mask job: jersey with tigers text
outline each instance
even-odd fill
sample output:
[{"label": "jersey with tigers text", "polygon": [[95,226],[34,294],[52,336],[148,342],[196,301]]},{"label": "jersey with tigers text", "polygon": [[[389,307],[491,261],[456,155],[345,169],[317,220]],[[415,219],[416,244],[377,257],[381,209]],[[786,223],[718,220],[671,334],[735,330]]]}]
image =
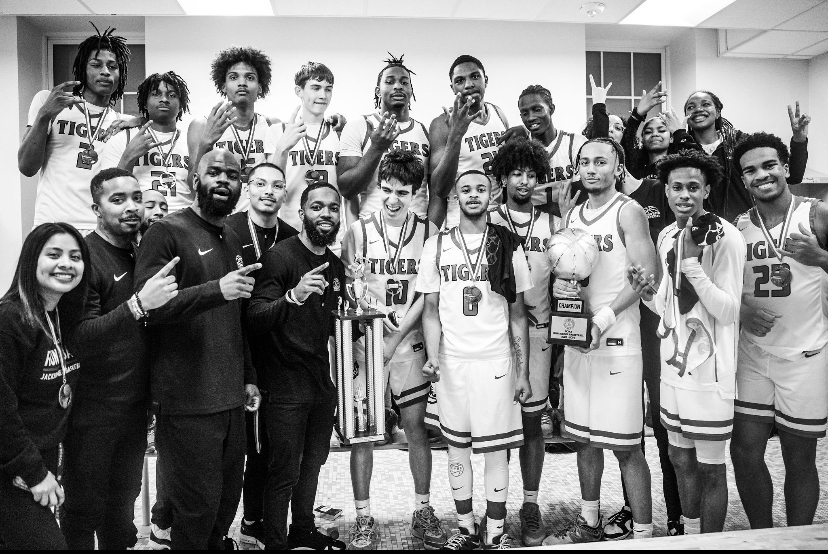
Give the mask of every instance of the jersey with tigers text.
[{"label": "jersey with tigers text", "polygon": [[[214,148],[229,150],[241,165],[242,169],[241,179],[242,183],[242,192],[235,209],[236,212],[248,211],[250,205],[247,190],[247,181],[250,170],[257,165],[266,161],[265,142],[269,127],[269,121],[265,116],[255,113],[255,130],[252,125],[249,129],[242,130],[236,129],[234,134],[234,126],[227,128],[219,140],[215,144]],[[252,139],[252,144],[248,147],[248,143]],[[247,151],[247,158],[243,157]]]},{"label": "jersey with tigers text", "polygon": [[538,183],[534,190],[532,200],[534,205],[545,205],[550,202],[557,203],[557,198],[548,199],[548,190],[553,186],[559,187],[571,183],[576,173],[575,160],[579,149],[588,140],[583,135],[570,133],[558,130],[557,135],[546,149],[549,156],[550,173]]}]

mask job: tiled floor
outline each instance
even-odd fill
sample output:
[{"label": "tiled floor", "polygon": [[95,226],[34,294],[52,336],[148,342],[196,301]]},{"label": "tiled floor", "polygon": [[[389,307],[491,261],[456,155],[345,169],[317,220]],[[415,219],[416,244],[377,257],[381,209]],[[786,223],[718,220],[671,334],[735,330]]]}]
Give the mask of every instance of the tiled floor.
[{"label": "tiled floor", "polygon": [[[422,543],[409,535],[409,526],[413,504],[413,486],[408,467],[407,452],[391,450],[376,452],[372,494],[372,511],[376,519],[381,542],[378,546],[384,549],[422,549]],[[540,493],[540,502],[547,529],[551,532],[566,524],[578,512],[580,498],[575,455],[571,453],[547,454]],[[355,518],[349,474],[349,454],[333,452],[322,472],[317,503],[344,509],[344,517],[336,523],[342,537],[347,538],[349,528]],[[456,520],[446,472],[446,451],[433,451],[432,503],[448,531],[456,530]],[[653,510],[656,537],[666,535],[666,516],[658,455],[654,439],[647,438],[647,459],[652,472]],[[602,513],[606,516],[617,510],[623,502],[618,465],[611,453],[607,453],[602,491]],[[784,472],[778,439],[769,443],[767,461],[774,479],[775,491],[774,518],[777,526],[784,526],[785,519],[782,492]],[[513,455],[510,467],[510,486],[507,527],[512,536],[519,536],[520,527],[518,513],[522,503],[522,486],[517,456]],[[729,458],[728,461],[729,508],[725,531],[748,529],[748,524],[736,490]],[[828,493],[825,489],[828,483],[828,440],[819,442],[817,458],[823,487],[815,523],[828,523]],[[483,456],[472,456],[475,475],[475,512],[480,518],[486,509],[483,488]],[[238,539],[241,509],[231,530],[231,537]],[[141,525],[141,500],[136,505],[136,524]],[[150,475],[153,480],[155,459],[150,460]],[[154,498],[154,481],[150,482],[151,497]],[[139,548],[146,547],[146,537],[139,542]]]}]

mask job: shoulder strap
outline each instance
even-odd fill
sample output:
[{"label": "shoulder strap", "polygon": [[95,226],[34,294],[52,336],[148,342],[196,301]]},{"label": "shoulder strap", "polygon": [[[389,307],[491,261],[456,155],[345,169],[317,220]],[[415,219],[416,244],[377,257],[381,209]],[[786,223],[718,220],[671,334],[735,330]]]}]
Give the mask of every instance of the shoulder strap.
[{"label": "shoulder strap", "polygon": [[570,139],[569,156],[570,164],[574,169],[575,162],[574,161],[574,133],[566,133],[567,137],[568,135]]},{"label": "shoulder strap", "polygon": [[493,104],[489,104],[495,111],[497,115],[504,127],[504,128],[508,130],[508,126],[507,126],[505,118],[501,112],[499,107],[498,106]]},{"label": "shoulder strap", "polygon": [[367,259],[367,246],[368,242],[367,237],[367,232],[366,221],[364,217],[359,219],[362,232],[362,257]]},{"label": "shoulder strap", "polygon": [[441,231],[437,236],[437,247],[435,259],[438,275],[441,275],[440,268],[440,262],[442,250],[442,244],[443,234]]},{"label": "shoulder strap", "polygon": [[429,136],[428,131],[423,123],[419,121],[416,122],[419,124],[422,129],[424,135],[427,140],[430,140]]}]

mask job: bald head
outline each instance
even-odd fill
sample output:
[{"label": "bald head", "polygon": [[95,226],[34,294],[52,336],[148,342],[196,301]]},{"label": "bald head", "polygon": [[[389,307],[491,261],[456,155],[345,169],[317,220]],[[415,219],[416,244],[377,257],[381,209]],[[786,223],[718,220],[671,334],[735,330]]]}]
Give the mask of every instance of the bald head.
[{"label": "bald head", "polygon": [[240,165],[233,154],[229,151],[225,149],[219,149],[215,148],[203,155],[199,162],[197,169],[199,174],[203,174],[209,165],[217,164],[227,168],[235,168],[238,172],[240,169]]},{"label": "bald head", "polygon": [[197,171],[193,178],[196,191],[196,203],[205,215],[213,217],[224,217],[231,214],[241,194],[240,165],[231,152],[223,149],[214,149],[204,155],[199,162]]}]

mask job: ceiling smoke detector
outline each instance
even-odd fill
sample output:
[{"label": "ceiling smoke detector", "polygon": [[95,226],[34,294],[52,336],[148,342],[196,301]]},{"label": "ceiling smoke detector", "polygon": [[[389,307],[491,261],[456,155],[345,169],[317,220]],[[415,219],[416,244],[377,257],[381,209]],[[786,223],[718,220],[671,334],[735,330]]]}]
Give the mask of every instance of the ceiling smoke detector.
[{"label": "ceiling smoke detector", "polygon": [[581,12],[591,18],[597,16],[603,12],[605,8],[605,4],[598,2],[589,2],[582,5],[580,9]]}]

